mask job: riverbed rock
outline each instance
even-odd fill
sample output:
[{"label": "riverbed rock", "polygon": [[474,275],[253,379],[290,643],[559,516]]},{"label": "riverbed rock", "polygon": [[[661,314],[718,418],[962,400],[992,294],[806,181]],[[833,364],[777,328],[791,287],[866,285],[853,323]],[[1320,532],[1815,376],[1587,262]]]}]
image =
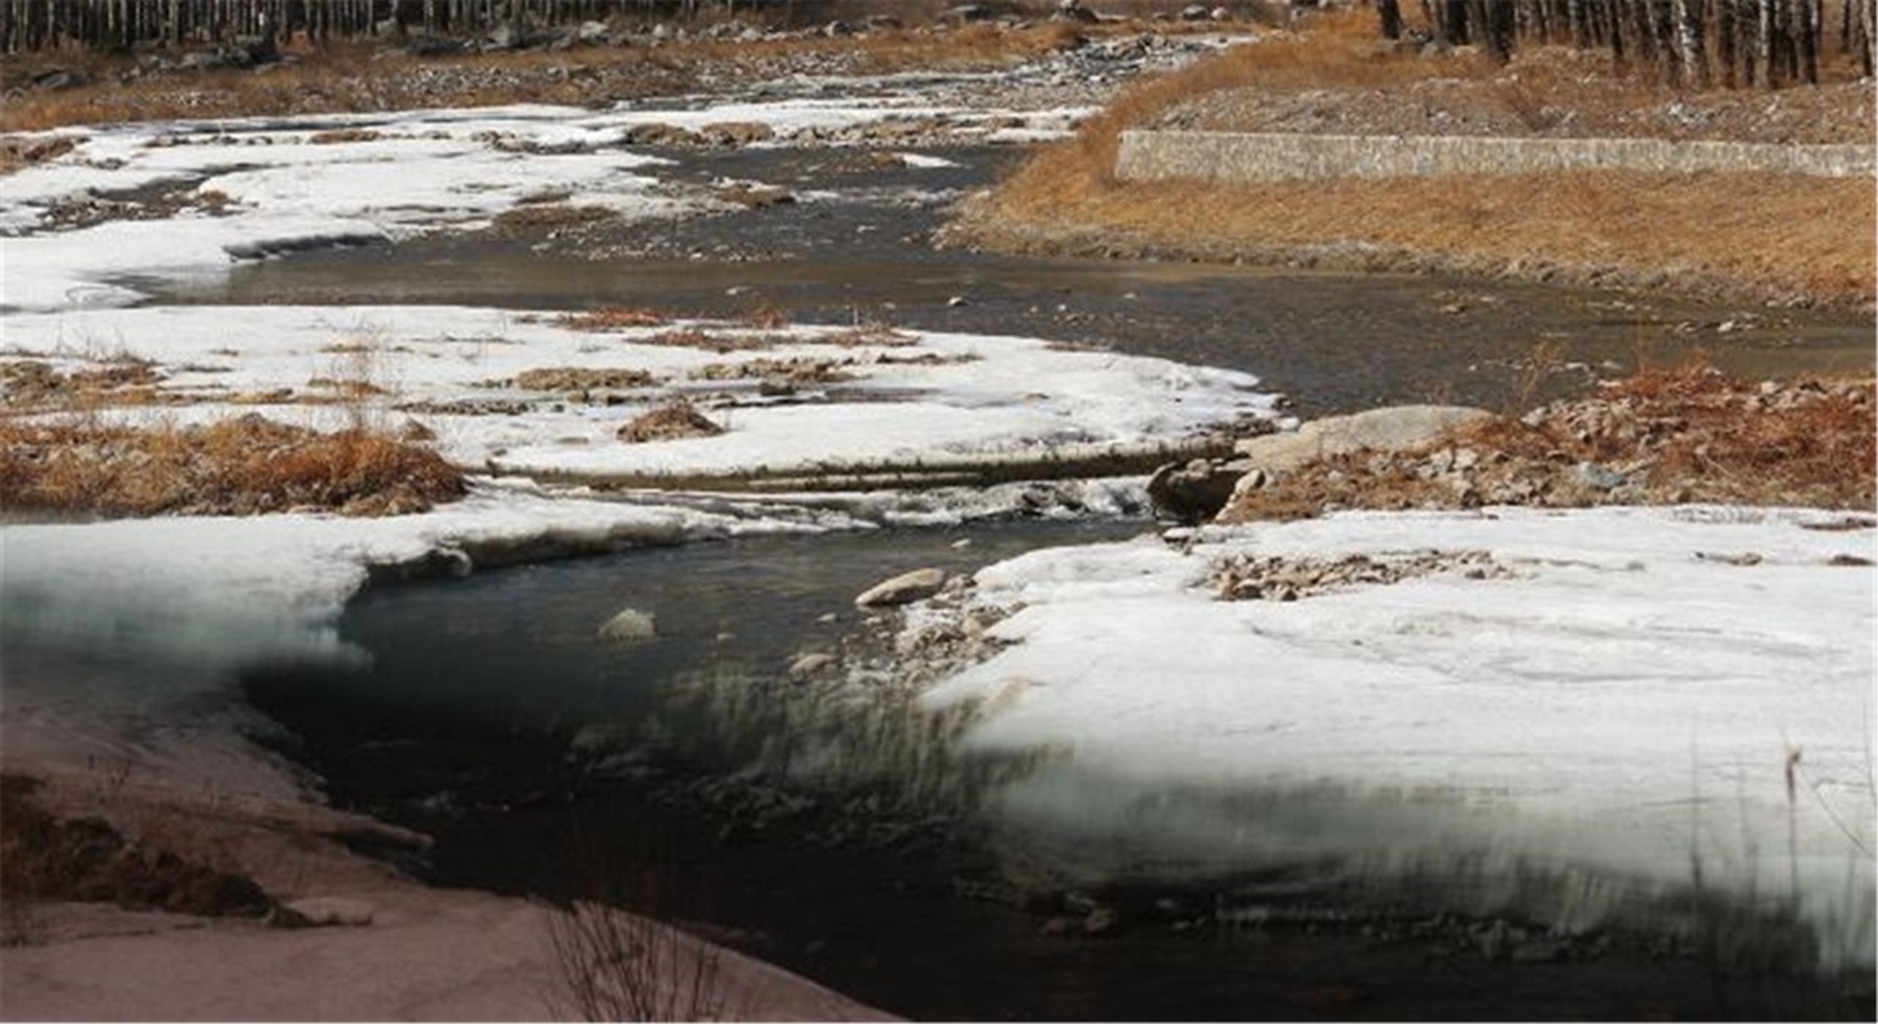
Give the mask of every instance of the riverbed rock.
[{"label": "riverbed rock", "polygon": [[884,581],[865,591],[855,599],[855,605],[864,608],[889,607],[902,605],[934,596],[942,589],[947,579],[947,572],[937,568],[923,568],[902,574]]},{"label": "riverbed rock", "polygon": [[1383,408],[1305,422],[1296,432],[1268,434],[1240,441],[1234,448],[1254,468],[1279,475],[1320,456],[1342,454],[1363,449],[1392,452],[1416,448],[1432,442],[1451,430],[1492,418],[1493,414],[1481,409],[1461,406],[1407,405]]},{"label": "riverbed rock", "polygon": [[601,639],[613,641],[639,641],[657,638],[655,618],[652,614],[627,607],[600,627],[598,634]]},{"label": "riverbed rock", "polygon": [[623,141],[629,145],[652,146],[689,146],[699,144],[701,140],[697,134],[682,127],[662,122],[652,122],[632,126],[623,133]]},{"label": "riverbed rock", "polygon": [[1149,497],[1157,514],[1190,525],[1209,520],[1223,508],[1235,492],[1235,487],[1247,473],[1256,471],[1249,461],[1242,459],[1227,460],[1202,458],[1183,463],[1169,463],[1156,470],[1147,486]]},{"label": "riverbed rock", "polygon": [[795,679],[805,679],[821,673],[836,664],[836,658],[829,654],[820,652],[801,655],[792,662],[789,668],[789,675]]},{"label": "riverbed rock", "polygon": [[698,133],[708,143],[719,146],[743,146],[753,143],[771,140],[776,136],[772,126],[759,122],[715,122],[701,126]]}]

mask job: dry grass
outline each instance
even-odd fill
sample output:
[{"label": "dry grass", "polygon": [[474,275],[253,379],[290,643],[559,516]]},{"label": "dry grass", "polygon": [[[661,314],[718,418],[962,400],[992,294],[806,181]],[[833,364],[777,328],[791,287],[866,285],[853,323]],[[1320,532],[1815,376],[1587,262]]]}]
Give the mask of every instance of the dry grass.
[{"label": "dry grass", "polygon": [[571,330],[602,332],[641,327],[661,326],[667,322],[667,318],[656,311],[641,307],[603,307],[595,309],[562,316],[556,321],[558,325]]},{"label": "dry grass", "polygon": [[1578,462],[1615,466],[1640,465],[1652,488],[1669,498],[1870,509],[1878,501],[1873,472],[1878,465],[1878,408],[1873,381],[1845,382],[1812,381],[1764,393],[1754,383],[1731,378],[1712,367],[1700,353],[1676,367],[1648,368],[1589,399],[1555,403],[1520,421],[1489,421],[1458,438],[1518,458],[1557,460],[1559,452]]},{"label": "dry grass", "polygon": [[63,137],[32,139],[12,137],[0,137],[0,175],[11,174],[27,167],[59,157],[75,148],[77,140],[70,137]]},{"label": "dry grass", "polygon": [[628,390],[648,387],[656,382],[655,376],[649,372],[638,368],[600,368],[555,367],[530,369],[517,374],[512,383],[516,387],[527,390],[581,392],[598,389]]},{"label": "dry grass", "polygon": [[697,411],[689,402],[679,399],[658,406],[634,418],[617,431],[617,436],[628,443],[641,443],[717,436],[723,434],[725,429]]},{"label": "dry grass", "polygon": [[110,516],[177,514],[245,515],[293,510],[324,510],[352,516],[414,513],[465,494],[464,475],[431,450],[362,428],[327,434],[279,424],[252,414],[205,426],[135,428],[105,425],[88,417],[52,424],[0,420],[0,506]]},{"label": "dry grass", "polygon": [[1640,172],[1561,172],[1501,177],[1361,180],[1233,185],[1192,182],[1115,185],[1090,172],[1082,162],[1059,149],[1028,164],[997,195],[990,221],[1045,226],[1064,223],[1121,234],[1134,244],[1210,255],[1285,256],[1301,250],[1351,246],[1355,262],[1373,259],[1375,247],[1412,254],[1440,254],[1463,267],[1493,271],[1515,263],[1617,270],[1641,280],[1677,273],[1705,285],[1717,278],[1772,292],[1795,292],[1842,305],[1872,300],[1878,267],[1871,227],[1878,214],[1870,181],[1756,174],[1656,175]]},{"label": "dry grass", "polygon": [[1872,380],[1811,381],[1769,388],[1723,375],[1699,356],[1680,365],[1647,369],[1585,398],[1554,402],[1519,417],[1498,417],[1457,430],[1423,449],[1401,453],[1362,451],[1321,458],[1237,496],[1219,518],[1228,522],[1312,516],[1329,507],[1391,509],[1507,504],[1567,507],[1603,504],[1669,504],[1691,502],[1870,510],[1878,500],[1874,479],[1878,464],[1878,399]]}]

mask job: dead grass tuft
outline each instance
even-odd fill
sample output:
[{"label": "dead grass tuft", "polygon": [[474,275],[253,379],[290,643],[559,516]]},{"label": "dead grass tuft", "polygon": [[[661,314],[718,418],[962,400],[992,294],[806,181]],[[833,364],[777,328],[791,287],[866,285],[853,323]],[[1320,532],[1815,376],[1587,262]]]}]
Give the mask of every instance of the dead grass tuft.
[{"label": "dead grass tuft", "polygon": [[362,128],[347,128],[319,132],[309,137],[308,142],[314,145],[329,145],[375,141],[382,137],[377,130]]},{"label": "dead grass tuft", "polygon": [[597,222],[615,216],[615,212],[607,207],[594,205],[570,205],[541,203],[520,206],[497,215],[493,221],[494,228],[505,233],[515,233],[532,230],[548,230]]},{"label": "dead grass tuft", "polygon": [[642,327],[663,326],[668,318],[653,310],[641,307],[602,307],[597,309],[561,316],[558,321],[559,326],[572,330],[600,332]]},{"label": "dead grass tuft", "polygon": [[705,417],[686,401],[680,399],[659,406],[632,419],[617,432],[618,438],[629,443],[637,443],[717,436],[725,432],[724,428]]},{"label": "dead grass tuft", "polygon": [[465,494],[464,476],[432,450],[359,428],[327,434],[273,422],[251,414],[205,426],[137,428],[105,425],[91,418],[60,424],[0,422],[0,506],[113,516],[148,516],[165,514],[246,515],[293,510],[329,511],[358,516],[412,513]]},{"label": "dead grass tuft", "polygon": [[662,331],[647,338],[633,339],[633,343],[660,346],[700,349],[722,354],[738,351],[763,350],[774,346],[776,339],[758,334],[740,333],[736,334],[709,332],[695,328]]},{"label": "dead grass tuft", "polygon": [[0,138],[0,175],[11,174],[26,167],[54,159],[67,153],[76,147],[78,141],[72,137],[30,138],[8,136]]},{"label": "dead grass tuft", "polygon": [[654,375],[642,369],[621,367],[609,368],[556,367],[530,369],[517,374],[513,381],[514,386],[526,390],[572,392],[585,392],[596,389],[631,390],[650,386],[656,382]]}]

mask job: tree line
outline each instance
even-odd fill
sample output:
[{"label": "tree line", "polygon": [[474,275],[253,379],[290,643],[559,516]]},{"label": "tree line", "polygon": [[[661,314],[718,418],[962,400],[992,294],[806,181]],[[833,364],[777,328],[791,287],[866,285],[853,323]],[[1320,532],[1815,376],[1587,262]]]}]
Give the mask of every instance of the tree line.
[{"label": "tree line", "polygon": [[[1800,82],[1818,84],[1827,44],[1835,37],[1839,52],[1851,55],[1868,78],[1878,57],[1878,0],[1843,0],[1830,6],[1825,0],[1417,0],[1432,39],[1448,45],[1476,45],[1496,59],[1505,60],[1523,43],[1547,43],[1607,49],[1620,64],[1648,69],[1672,85],[1776,88]],[[1374,0],[1383,36],[1394,39],[1404,35],[1403,0]]]},{"label": "tree line", "polygon": [[0,51],[14,53],[73,45],[99,50],[121,50],[145,44],[183,45],[225,42],[242,37],[305,35],[316,40],[353,38],[410,31],[457,35],[491,31],[502,26],[575,24],[616,15],[696,15],[702,7],[756,6],[758,0],[563,0],[0,0]]}]

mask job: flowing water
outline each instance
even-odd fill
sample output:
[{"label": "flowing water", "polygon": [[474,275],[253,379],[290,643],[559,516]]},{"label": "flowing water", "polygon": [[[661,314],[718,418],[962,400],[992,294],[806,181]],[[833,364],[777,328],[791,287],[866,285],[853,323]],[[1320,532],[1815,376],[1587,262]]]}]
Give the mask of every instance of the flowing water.
[{"label": "flowing water", "polygon": [[1671,364],[1700,347],[1725,369],[1751,376],[1870,370],[1872,331],[1870,316],[1840,311],[1773,310],[1504,282],[1279,270],[1179,263],[1024,258],[935,249],[926,244],[949,202],[985,184],[1015,155],[1009,149],[944,150],[953,167],[912,170],[855,169],[837,150],[774,150],[669,154],[681,163],[664,176],[699,185],[726,178],[772,182],[802,192],[802,202],[738,214],[600,227],[556,237],[435,237],[391,246],[324,252],[244,265],[224,280],[134,282],[163,302],[260,303],[458,303],[535,309],[622,305],[726,316],[774,306],[805,322],[883,321],[907,327],[1046,337],[1256,373],[1307,417],[1404,401],[1453,401],[1501,408],[1529,386],[1534,353],[1545,348],[1538,384],[1562,390],[1651,361]]}]

